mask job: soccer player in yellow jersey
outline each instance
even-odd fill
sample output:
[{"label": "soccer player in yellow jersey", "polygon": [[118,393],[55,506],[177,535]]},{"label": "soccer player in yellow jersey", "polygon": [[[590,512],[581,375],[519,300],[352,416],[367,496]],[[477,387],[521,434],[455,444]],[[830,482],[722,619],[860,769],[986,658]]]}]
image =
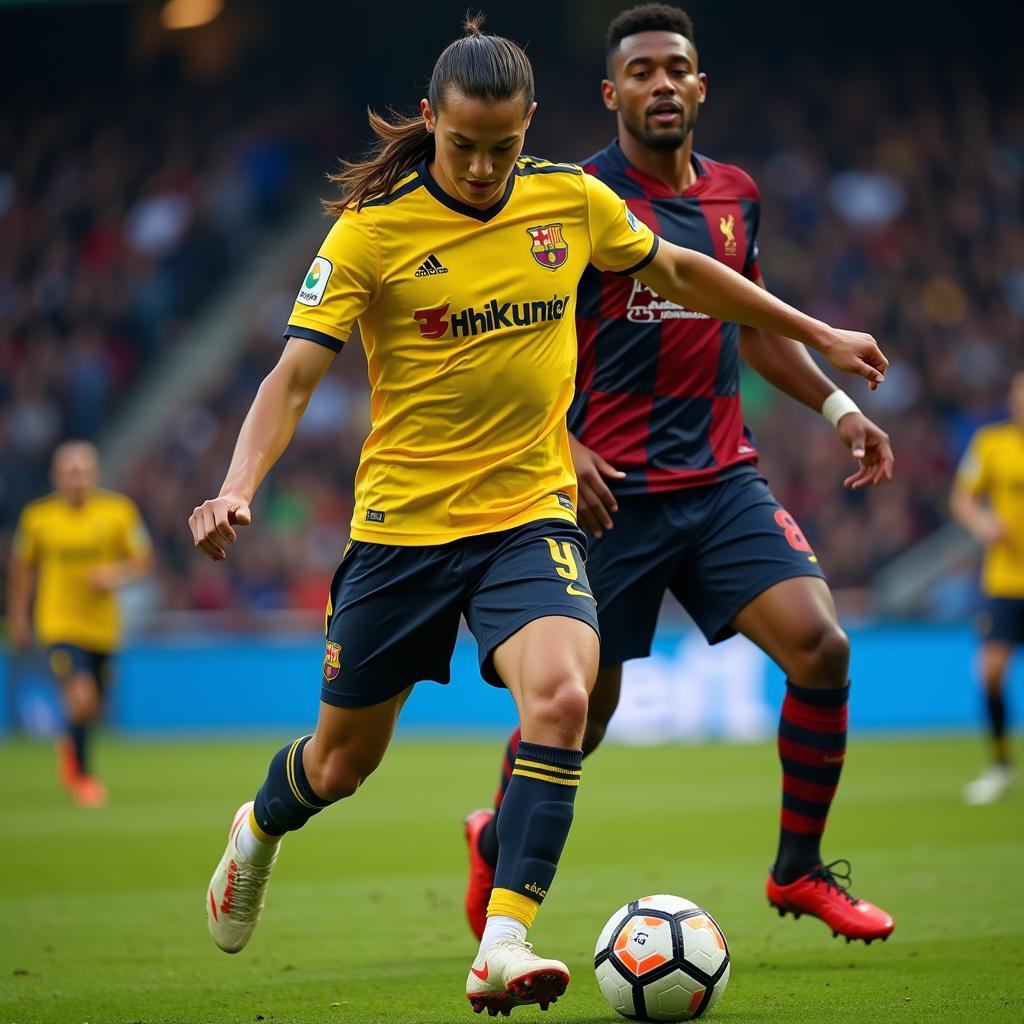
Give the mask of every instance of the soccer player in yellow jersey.
[{"label": "soccer player in yellow jersey", "polygon": [[476,21],[438,57],[419,116],[394,123],[371,117],[379,142],[367,159],[342,169],[342,198],[327,207],[337,218],[300,287],[280,363],[263,382],[244,423],[221,492],[195,508],[189,520],[195,544],[210,558],[223,560],[239,526],[251,522],[250,504],[259,483],[286,447],[314,388],[358,320],[372,388],[370,429],[356,476],[352,540],[330,586],[319,717],[313,736],[296,739],[277,752],[255,800],[239,807],[206,897],[208,925],[216,944],[232,953],[244,947],[258,920],[280,839],[329,804],[351,795],[381,761],[404,701],[418,680],[446,681],[461,614],[477,639],[483,677],[509,690],[519,711],[522,739],[499,823],[500,852],[484,935],[465,990],[473,1009],[497,1014],[527,1003],[550,1004],[570,981],[564,962],[536,956],[524,938],[551,883],[572,819],[588,700],[598,666],[597,616],[584,565],[584,538],[575,521],[576,487],[565,420],[572,395],[576,356],[574,318],[576,285],[586,265],[635,276],[663,297],[717,317],[773,330],[816,347],[837,365],[879,383],[887,362],[869,335],[835,330],[793,309],[709,257],[661,242],[610,189],[578,168],[519,157],[535,107],[532,67],[516,43],[482,33]]},{"label": "soccer player in yellow jersey", "polygon": [[51,468],[55,492],[25,506],[17,525],[10,565],[8,605],[11,633],[15,648],[26,648],[31,640],[30,610],[35,586],[34,621],[36,642],[48,648],[50,668],[61,687],[67,720],[68,736],[61,744],[61,780],[79,804],[96,807],[106,802],[106,788],[89,772],[89,732],[101,713],[111,658],[120,643],[120,621],[115,589],[149,572],[152,547],[138,510],[128,497],[98,488],[98,458],[93,444],[74,440],[57,447]]},{"label": "soccer player in yellow jersey", "polygon": [[1017,371],[1011,378],[1008,421],[981,428],[974,436],[958,470],[951,496],[951,513],[986,549],[981,583],[987,604],[980,618],[981,649],[980,672],[985,691],[993,758],[991,766],[965,787],[964,798],[968,804],[988,804],[998,799],[1012,783],[1014,771],[1009,747],[1004,682],[1014,647],[1024,643],[1024,370]]}]

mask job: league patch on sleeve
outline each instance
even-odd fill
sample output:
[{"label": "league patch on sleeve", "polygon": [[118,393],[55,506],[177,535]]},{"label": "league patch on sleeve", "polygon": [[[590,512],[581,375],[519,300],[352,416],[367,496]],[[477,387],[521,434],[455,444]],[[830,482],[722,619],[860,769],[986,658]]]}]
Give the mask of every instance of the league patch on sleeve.
[{"label": "league patch on sleeve", "polygon": [[637,232],[639,231],[639,223],[633,212],[627,209],[626,212],[626,216],[627,222],[632,230],[632,231]]},{"label": "league patch on sleeve", "polygon": [[331,261],[319,255],[313,261],[299,291],[296,299],[297,303],[309,306],[318,306],[322,299],[333,268]]}]

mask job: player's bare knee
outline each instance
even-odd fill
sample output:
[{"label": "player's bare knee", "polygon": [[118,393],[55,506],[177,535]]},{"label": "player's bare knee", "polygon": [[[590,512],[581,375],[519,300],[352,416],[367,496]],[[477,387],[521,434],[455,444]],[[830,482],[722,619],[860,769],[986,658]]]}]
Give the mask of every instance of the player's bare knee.
[{"label": "player's bare knee", "polygon": [[531,699],[523,722],[524,730],[539,737],[538,741],[550,745],[574,747],[579,744],[586,725],[588,704],[588,692],[582,681],[571,676],[548,687]]},{"label": "player's bare knee", "polygon": [[813,679],[816,686],[828,688],[841,688],[847,684],[849,671],[850,645],[848,637],[838,624],[830,623],[820,629],[807,666],[808,678]]}]

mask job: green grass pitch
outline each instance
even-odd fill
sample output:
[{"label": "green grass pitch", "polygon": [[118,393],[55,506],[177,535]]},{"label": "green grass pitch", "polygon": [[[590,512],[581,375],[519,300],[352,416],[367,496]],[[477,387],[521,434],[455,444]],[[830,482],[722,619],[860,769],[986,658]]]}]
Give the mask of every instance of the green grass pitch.
[{"label": "green grass pitch", "polygon": [[[242,955],[224,956],[209,941],[203,915],[206,881],[222,849],[235,806],[253,794],[277,740],[136,743],[103,738],[96,754],[113,799],[103,811],[78,810],[57,790],[51,747],[20,742],[0,745],[0,1023],[11,1024],[115,1024],[451,1022],[476,1020],[464,999],[464,982],[475,948],[463,919],[463,814],[491,798],[501,743],[400,740],[362,792],[285,841],[261,926]],[[573,830],[556,883],[531,936],[541,953],[565,958],[574,974],[568,994],[542,1018],[537,1007],[516,1010],[512,1020],[591,1024],[618,1020],[597,991],[591,960],[597,933],[610,913],[631,898],[665,890],[696,900],[716,916],[730,943],[734,966],[729,990],[707,1019],[725,1024],[824,1022],[886,1024],[1024,1022],[1024,800],[1019,790],[993,808],[967,808],[960,803],[959,788],[982,764],[978,738],[854,739],[826,843],[826,858],[848,857],[854,865],[854,890],[890,909],[898,925],[888,944],[845,944],[814,919],[781,919],[767,907],[762,887],[776,835],[778,771],[772,746],[609,747],[587,762]]]}]

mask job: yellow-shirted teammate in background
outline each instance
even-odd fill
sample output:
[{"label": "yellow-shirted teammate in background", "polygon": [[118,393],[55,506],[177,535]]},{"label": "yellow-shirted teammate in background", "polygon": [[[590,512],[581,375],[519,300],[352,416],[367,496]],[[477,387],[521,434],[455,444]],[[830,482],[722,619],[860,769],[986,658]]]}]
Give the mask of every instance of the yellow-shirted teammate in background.
[{"label": "yellow-shirted teammate in background", "polygon": [[51,471],[55,492],[27,505],[17,526],[10,564],[8,605],[12,640],[17,649],[25,649],[31,642],[30,612],[35,585],[34,622],[36,642],[48,649],[50,668],[61,686],[69,735],[60,744],[60,778],[79,805],[99,806],[106,802],[106,789],[88,770],[88,732],[101,713],[110,658],[120,645],[120,618],[115,589],[149,572],[152,560],[150,541],[136,506],[128,497],[97,488],[99,472],[96,448],[87,442],[69,441],[56,448]]},{"label": "yellow-shirted teammate in background", "polygon": [[970,804],[987,804],[996,800],[1010,787],[1014,773],[1007,735],[1007,713],[1003,685],[1014,647],[1024,643],[1024,370],[1017,371],[1011,378],[1008,421],[981,428],[974,436],[958,470],[950,501],[952,514],[986,549],[981,582],[987,605],[980,619],[981,650],[980,673],[985,689],[994,760],[992,765],[964,788],[964,800]]}]

